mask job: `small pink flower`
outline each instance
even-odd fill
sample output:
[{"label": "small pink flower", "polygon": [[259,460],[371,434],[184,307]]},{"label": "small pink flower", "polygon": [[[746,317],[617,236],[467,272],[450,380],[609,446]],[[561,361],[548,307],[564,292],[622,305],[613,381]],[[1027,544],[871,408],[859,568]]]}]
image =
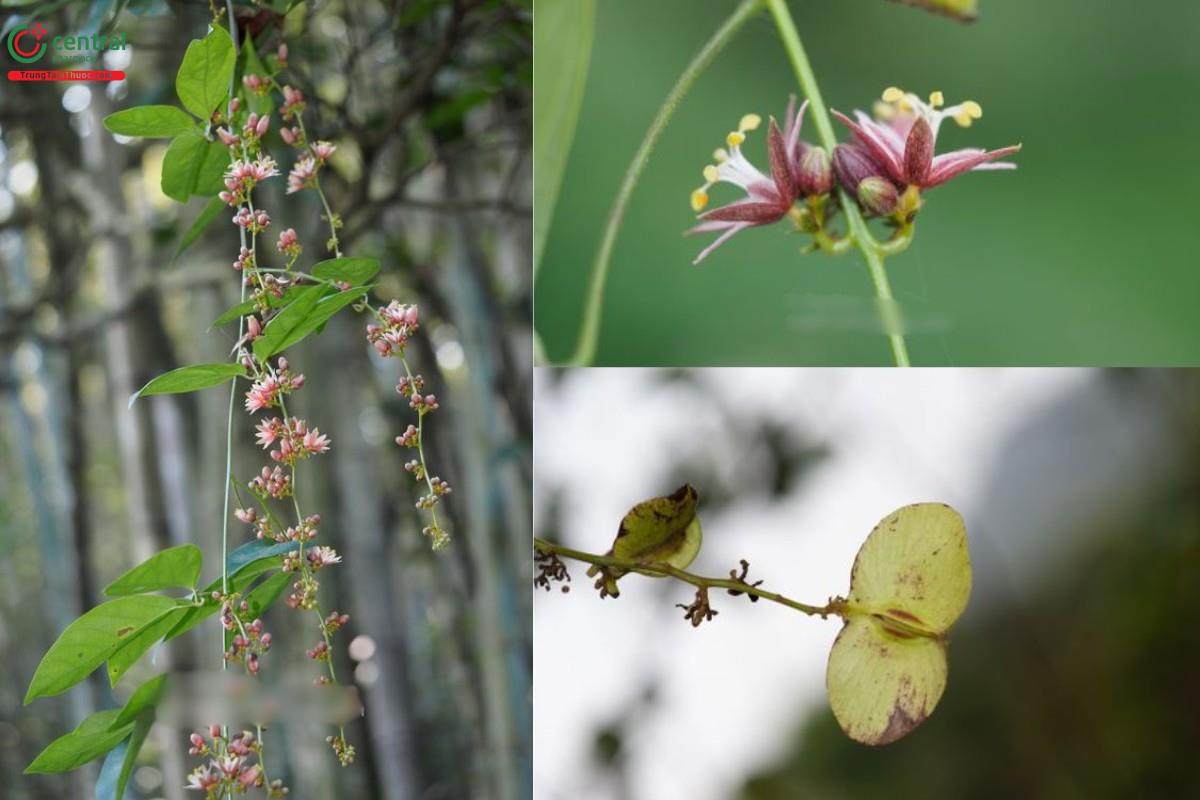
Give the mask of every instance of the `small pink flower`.
[{"label": "small pink flower", "polygon": [[188,775],[188,784],[184,787],[190,790],[207,791],[220,784],[220,778],[212,770],[210,766],[206,765],[197,768]]},{"label": "small pink flower", "polygon": [[256,427],[257,433],[257,443],[265,449],[276,441],[283,429],[282,421],[278,417],[274,418],[262,420]]},{"label": "small pink flower", "polygon": [[246,318],[246,320],[249,338],[251,341],[257,338],[262,333],[262,328],[256,316],[251,315]]},{"label": "small pink flower", "polygon": [[306,155],[298,159],[288,175],[288,187],[285,193],[290,194],[300,191],[311,185],[316,175],[317,164],[311,156]]},{"label": "small pink flower", "polygon": [[330,442],[327,436],[321,433],[315,428],[304,434],[302,441],[305,449],[310,453],[326,453],[330,448]]},{"label": "small pink flower", "polygon": [[306,556],[311,568],[315,571],[327,566],[341,563],[342,559],[333,548],[325,546],[320,546],[308,549]]},{"label": "small pink flower", "polygon": [[281,66],[285,66],[288,59],[288,47],[286,43],[282,43],[278,46],[277,53],[277,58]]},{"label": "small pink flower", "polygon": [[318,162],[324,163],[336,150],[336,145],[326,141],[317,141],[312,146],[312,153]]},{"label": "small pink flower", "polygon": [[252,509],[237,508],[234,512],[235,517],[240,521],[246,524],[254,524],[257,520],[257,511]]},{"label": "small pink flower", "polygon": [[282,90],[284,97],[284,103],[280,110],[282,117],[286,120],[290,120],[292,116],[303,111],[304,107],[304,97],[303,93],[289,86],[284,86]]},{"label": "small pink flower", "polygon": [[269,90],[270,84],[268,79],[255,74],[250,74],[243,77],[243,85],[249,90],[260,95],[264,94]]},{"label": "small pink flower", "polygon": [[240,139],[225,128],[217,128],[217,135],[223,144],[229,147],[234,147],[240,143]]}]

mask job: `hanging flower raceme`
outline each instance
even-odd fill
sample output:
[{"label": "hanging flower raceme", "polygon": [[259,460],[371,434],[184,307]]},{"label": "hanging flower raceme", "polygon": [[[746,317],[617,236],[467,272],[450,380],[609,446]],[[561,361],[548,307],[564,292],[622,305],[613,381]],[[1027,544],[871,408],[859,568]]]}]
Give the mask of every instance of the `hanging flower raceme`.
[{"label": "hanging flower raceme", "polygon": [[775,223],[787,216],[798,199],[826,194],[832,185],[829,156],[823,149],[799,140],[799,134],[808,102],[793,114],[794,103],[789,103],[782,130],[772,117],[768,125],[767,139],[770,174],[763,174],[744,154],[741,148],[748,132],[756,130],[761,124],[761,117],[755,114],[743,115],[736,130],[726,136],[726,147],[714,152],[715,163],[704,168],[705,183],[691,194],[691,204],[694,211],[700,212],[709,202],[709,188],[721,182],[733,184],[747,193],[745,198],[700,214],[700,223],[687,233],[720,232],[720,236],[699,254],[693,263],[698,263],[737,233],[748,228]]},{"label": "hanging flower raceme", "polygon": [[[932,92],[927,103],[912,93],[890,86],[875,107],[876,120],[861,111],[855,111],[856,121],[837,111],[832,113],[850,129],[858,145],[839,145],[834,158],[840,182],[869,210],[882,215],[897,213],[910,214],[919,208],[919,192],[937,186],[968,171],[981,170],[1015,169],[1015,164],[997,160],[1020,151],[1020,144],[991,151],[975,148],[966,148],[935,156],[936,141],[941,124],[945,119],[952,119],[961,127],[969,127],[982,116],[982,107],[971,100],[947,108],[941,91]],[[879,180],[890,181],[896,190],[896,201],[889,209],[890,193]],[[864,177],[863,158],[871,165],[873,174]],[[861,181],[870,179],[870,183],[864,188]]]}]

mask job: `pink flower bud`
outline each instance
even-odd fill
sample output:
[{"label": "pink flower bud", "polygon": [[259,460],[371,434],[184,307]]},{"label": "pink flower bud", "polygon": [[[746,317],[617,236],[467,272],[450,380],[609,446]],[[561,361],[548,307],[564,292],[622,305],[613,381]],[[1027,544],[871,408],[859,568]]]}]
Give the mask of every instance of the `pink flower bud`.
[{"label": "pink flower bud", "polygon": [[281,43],[277,50],[277,57],[281,64],[286,64],[288,57],[288,47],[286,43]]},{"label": "pink flower bud", "polygon": [[209,729],[210,737],[214,739],[221,737],[221,729],[220,725],[212,724]]},{"label": "pink flower bud", "polygon": [[251,315],[246,318],[249,336],[251,340],[256,339],[261,334],[262,329],[257,317]]},{"label": "pink flower bud", "polygon": [[264,115],[258,122],[255,129],[258,136],[263,136],[268,132],[270,120],[269,116]]},{"label": "pink flower bud", "polygon": [[831,190],[833,183],[833,175],[830,157],[823,147],[812,146],[808,149],[800,160],[798,180],[802,193],[807,196],[817,196],[825,194]]}]

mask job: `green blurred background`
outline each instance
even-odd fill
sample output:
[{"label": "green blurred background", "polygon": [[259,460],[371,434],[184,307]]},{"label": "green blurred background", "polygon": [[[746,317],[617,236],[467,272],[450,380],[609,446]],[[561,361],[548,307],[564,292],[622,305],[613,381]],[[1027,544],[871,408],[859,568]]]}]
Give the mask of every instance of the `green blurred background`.
[{"label": "green blurred background", "polygon": [[[929,194],[912,248],[887,263],[894,289],[909,322],[912,360],[917,365],[1200,365],[1200,270],[1193,243],[1200,160],[1197,155],[1200,5],[1190,0],[1098,4],[1091,0],[983,0],[981,20],[970,27],[884,0],[798,1],[790,3],[829,105],[844,110],[867,107],[888,84],[925,94],[940,88],[951,103],[970,98],[984,105],[984,119],[967,132],[947,125],[939,149],[1024,143],[1018,172],[970,174]],[[634,197],[613,256],[596,363],[614,365],[889,364],[890,352],[876,325],[868,275],[860,256],[800,255],[805,240],[780,225],[740,233],[696,268],[690,262],[712,236],[682,237],[693,221],[687,199],[712,151],[745,112],[780,115],[796,83],[766,13],[752,21],[701,78],[679,109],[655,151]],[[603,0],[597,4],[595,37],[583,106],[536,282],[536,326],[549,361],[564,360],[574,348],[588,279],[603,225],[625,168],[662,100],[692,55],[735,7],[733,0]],[[745,147],[750,159],[766,166],[761,129]],[[732,186],[713,191],[714,205],[738,197]]]}]

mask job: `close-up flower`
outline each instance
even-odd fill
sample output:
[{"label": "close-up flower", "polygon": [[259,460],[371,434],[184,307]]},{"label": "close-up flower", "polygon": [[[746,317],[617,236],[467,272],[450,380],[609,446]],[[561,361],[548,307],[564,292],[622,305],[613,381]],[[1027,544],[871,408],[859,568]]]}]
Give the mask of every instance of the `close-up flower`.
[{"label": "close-up flower", "polygon": [[799,136],[807,105],[807,100],[795,114],[793,100],[788,106],[782,130],[773,118],[769,121],[767,134],[769,175],[763,173],[741,152],[748,133],[760,127],[763,118],[756,114],[747,114],[742,117],[736,130],[726,136],[726,148],[719,148],[713,153],[715,163],[703,168],[704,184],[690,194],[693,211],[701,212],[709,202],[709,189],[716,183],[729,183],[747,193],[743,199],[699,214],[700,223],[686,233],[720,232],[719,236],[697,256],[693,263],[697,264],[737,233],[748,228],[774,223],[785,217],[801,194],[801,160],[805,151],[813,146],[800,141]]},{"label": "close-up flower", "polygon": [[[832,112],[852,133],[856,141],[880,168],[880,172],[896,184],[902,191],[912,186],[918,191],[935,187],[968,171],[1003,170],[1016,169],[1016,164],[998,160],[1017,153],[1021,148],[1020,144],[989,151],[978,148],[963,148],[935,156],[938,134],[943,120],[952,119],[959,127],[967,128],[982,117],[982,106],[969,100],[946,108],[943,92],[934,91],[926,102],[913,93],[890,87],[883,92],[881,101],[875,107],[875,119],[861,111],[855,111],[855,121],[836,110]],[[859,191],[859,184],[843,186],[854,195]]]}]

